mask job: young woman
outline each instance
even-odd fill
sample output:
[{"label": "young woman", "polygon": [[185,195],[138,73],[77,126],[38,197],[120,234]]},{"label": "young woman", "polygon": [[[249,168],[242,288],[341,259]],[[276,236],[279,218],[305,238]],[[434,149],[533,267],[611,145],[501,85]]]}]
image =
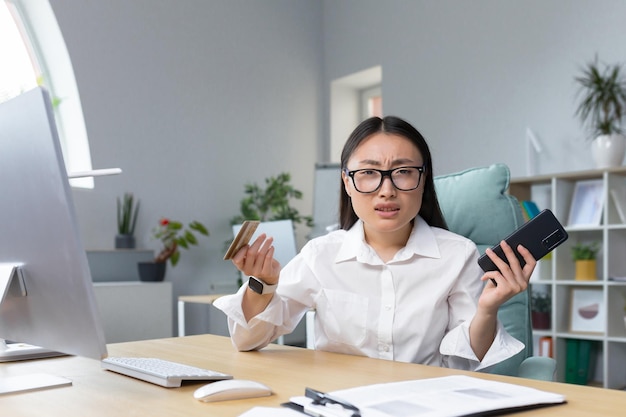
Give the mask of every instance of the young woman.
[{"label": "young woman", "polygon": [[530,253],[520,245],[517,249],[527,264],[522,268],[513,251],[505,242],[500,242],[508,260],[508,265],[488,249],[488,255],[501,270],[484,274],[477,264],[479,254],[473,242],[447,230],[435,193],[431,155],[425,140],[415,128],[400,118],[388,116],[382,119],[376,117],[363,121],[349,137],[341,156],[340,229],[308,242],[297,256],[282,269],[273,256],[272,238],[261,235],[251,244],[241,249],[233,259],[234,266],[252,278],[236,294],[218,299],[215,305],[227,314],[232,341],[238,350],[260,349],[281,335],[291,332],[309,309],[315,309],[315,349],[380,358],[472,370],[483,369],[514,355],[524,346],[507,333],[497,320],[497,310],[502,303],[525,289],[536,262]]}]

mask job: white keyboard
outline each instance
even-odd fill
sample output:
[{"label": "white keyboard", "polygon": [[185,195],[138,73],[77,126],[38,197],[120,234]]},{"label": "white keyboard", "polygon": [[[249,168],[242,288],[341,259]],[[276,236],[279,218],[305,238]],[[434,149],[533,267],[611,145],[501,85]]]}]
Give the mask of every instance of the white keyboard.
[{"label": "white keyboard", "polygon": [[102,368],[159,385],[166,387],[180,387],[183,381],[211,381],[227,379],[231,379],[234,377],[228,374],[155,358],[113,357],[109,357],[101,360]]}]

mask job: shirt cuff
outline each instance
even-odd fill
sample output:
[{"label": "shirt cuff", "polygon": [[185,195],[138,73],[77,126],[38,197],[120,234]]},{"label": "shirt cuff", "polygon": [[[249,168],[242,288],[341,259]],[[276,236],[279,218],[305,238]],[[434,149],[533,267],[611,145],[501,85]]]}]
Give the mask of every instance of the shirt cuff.
[{"label": "shirt cuff", "polygon": [[443,339],[440,346],[440,353],[448,357],[450,367],[475,371],[487,368],[513,356],[519,352],[525,347],[523,343],[511,336],[504,328],[500,321],[497,321],[497,330],[494,340],[482,361],[479,361],[471,347],[469,333],[469,328],[470,322],[466,321],[457,327],[451,330]]},{"label": "shirt cuff", "polygon": [[214,301],[213,306],[224,312],[228,318],[244,328],[248,328],[248,323],[245,318],[243,312],[241,305],[242,305],[243,296],[247,288],[247,283],[244,283],[235,294],[227,295],[219,298]]},{"label": "shirt cuff", "polygon": [[280,315],[276,313],[274,306],[280,303],[280,297],[275,293],[265,310],[253,317],[247,322],[243,312],[242,305],[243,297],[248,287],[248,283],[244,283],[235,294],[225,296],[221,297],[214,301],[213,305],[225,313],[229,319],[233,321],[236,325],[248,330],[252,328],[260,322],[268,323],[275,326],[280,326],[282,322]]}]

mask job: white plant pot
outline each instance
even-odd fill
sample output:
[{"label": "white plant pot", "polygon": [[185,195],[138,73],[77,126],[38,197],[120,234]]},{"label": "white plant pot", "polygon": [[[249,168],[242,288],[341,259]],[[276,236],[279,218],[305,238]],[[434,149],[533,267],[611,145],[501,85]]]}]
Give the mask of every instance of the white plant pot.
[{"label": "white plant pot", "polygon": [[621,166],[626,152],[626,137],[620,134],[613,134],[611,135],[601,135],[594,139],[591,146],[592,154],[596,168],[601,169]]}]

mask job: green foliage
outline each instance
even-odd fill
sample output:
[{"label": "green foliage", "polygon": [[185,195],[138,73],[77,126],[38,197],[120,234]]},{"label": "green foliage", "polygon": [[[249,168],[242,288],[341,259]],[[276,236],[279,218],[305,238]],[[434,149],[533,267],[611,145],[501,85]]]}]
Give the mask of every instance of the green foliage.
[{"label": "green foliage", "polygon": [[576,115],[580,118],[583,124],[588,123],[594,137],[601,135],[617,134],[623,132],[621,125],[626,109],[626,81],[622,72],[622,64],[610,65],[604,64],[601,69],[597,55],[593,61],[588,63],[583,69],[581,75],[575,78],[580,87],[579,94],[582,95],[581,101],[576,111]]},{"label": "green foliage", "polygon": [[164,247],[155,259],[155,262],[164,262],[169,258],[173,267],[179,262],[180,256],[180,252],[179,248],[189,249],[193,245],[198,245],[198,240],[194,232],[196,232],[202,235],[209,236],[209,231],[203,224],[197,221],[190,222],[186,229],[180,221],[173,221],[163,217],[159,222],[159,224],[154,230],[153,236],[161,241]]},{"label": "green foliage", "polygon": [[245,196],[241,201],[240,209],[242,214],[236,216],[231,219],[231,225],[242,223],[245,220],[251,220],[270,221],[291,219],[295,225],[304,222],[309,227],[313,227],[313,220],[311,216],[302,216],[297,209],[290,206],[290,199],[302,199],[302,192],[296,189],[289,183],[291,179],[289,173],[282,173],[275,177],[270,177],[265,179],[265,187],[264,189],[255,183],[249,183],[245,185]]},{"label": "green foliage", "polygon": [[578,243],[571,248],[571,253],[574,261],[581,260],[592,260],[596,259],[597,254],[599,250],[599,242],[593,242],[591,243]]},{"label": "green foliage", "polygon": [[124,193],[123,199],[117,198],[117,216],[118,234],[123,235],[134,235],[135,228],[140,204],[139,200],[137,200],[135,205],[134,197],[132,193]]},{"label": "green foliage", "polygon": [[549,313],[551,310],[551,296],[549,293],[534,291],[532,291],[531,298],[531,310],[536,312]]}]

